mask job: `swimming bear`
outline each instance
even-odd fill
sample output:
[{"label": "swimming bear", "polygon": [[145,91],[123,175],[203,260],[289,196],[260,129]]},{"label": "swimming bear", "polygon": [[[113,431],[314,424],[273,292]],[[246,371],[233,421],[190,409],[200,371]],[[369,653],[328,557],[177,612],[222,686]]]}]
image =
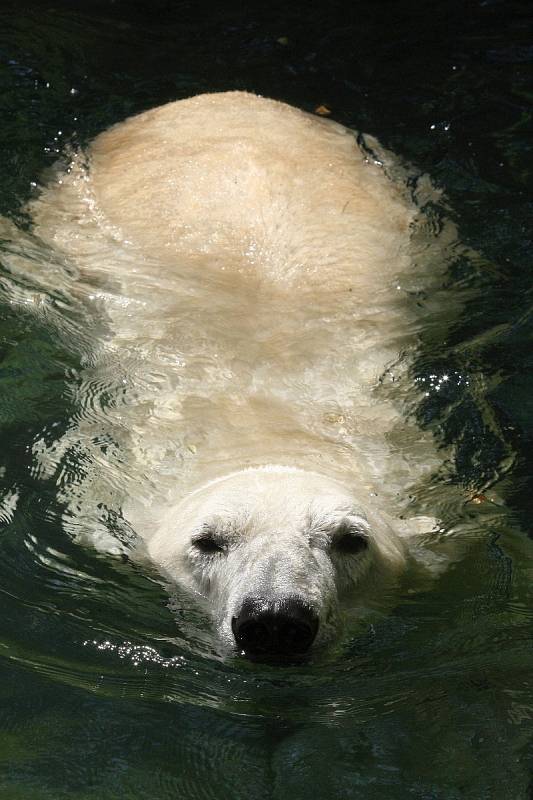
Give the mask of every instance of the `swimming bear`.
[{"label": "swimming bear", "polygon": [[[79,416],[67,434],[62,452],[76,440],[89,453],[83,489],[64,483],[62,490],[78,535],[86,519],[89,538],[99,539],[90,507],[119,507],[163,576],[205,600],[227,645],[253,658],[302,656],[334,635],[343,603],[364,603],[406,567],[411,529],[401,518],[408,489],[440,463],[435,444],[397,407],[390,384],[416,342],[416,326],[406,286],[417,282],[428,242],[415,244],[420,213],[397,161],[374,141],[336,123],[279,102],[243,92],[221,92],[179,100],[134,116],[98,135],[85,152],[74,154],[30,205],[35,234],[68,265],[69,293],[95,305],[105,322],[99,350],[87,364],[83,386],[106,386],[115,399]],[[45,445],[35,456],[46,462]]]}]

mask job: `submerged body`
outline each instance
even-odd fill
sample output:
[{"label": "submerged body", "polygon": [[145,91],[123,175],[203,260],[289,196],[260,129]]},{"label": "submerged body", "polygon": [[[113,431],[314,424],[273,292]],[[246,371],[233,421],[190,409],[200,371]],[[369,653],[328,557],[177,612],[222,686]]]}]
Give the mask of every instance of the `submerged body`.
[{"label": "submerged body", "polygon": [[407,488],[438,463],[432,443],[399,415],[382,379],[401,352],[413,345],[412,311],[401,289],[402,277],[415,274],[412,233],[418,211],[401,182],[393,182],[382,162],[359,146],[351,130],[277,102],[238,92],[192,97],[133,117],[97,137],[85,157],[75,156],[67,171],[32,204],[36,233],[77,270],[76,292],[100,303],[109,329],[86,379],[111,383],[122,368],[126,389],[103,413],[80,418],[65,439],[65,447],[76,437],[93,456],[82,488],[65,487],[64,496],[90,530],[91,504],[121,508],[155,562],[168,577],[207,598],[224,638],[251,652],[307,650],[315,638],[326,638],[340,599],[380,575],[397,573],[405,562],[405,524],[398,521]]}]

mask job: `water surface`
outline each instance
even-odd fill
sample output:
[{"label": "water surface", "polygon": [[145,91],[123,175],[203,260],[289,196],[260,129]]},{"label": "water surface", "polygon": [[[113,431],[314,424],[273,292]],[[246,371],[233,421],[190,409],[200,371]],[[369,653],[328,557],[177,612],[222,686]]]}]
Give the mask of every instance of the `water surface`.
[{"label": "water surface", "polygon": [[[183,596],[171,606],[157,574],[76,543],[65,533],[58,485],[86,470],[83,449],[59,447],[74,419],[105,414],[121,400],[115,373],[103,384],[91,382],[92,348],[99,322],[80,306],[66,306],[61,291],[47,287],[45,254],[29,247],[24,255],[39,264],[41,280],[12,271],[15,255],[7,244],[0,275],[1,335],[0,580],[3,613],[0,622],[0,796],[8,798],[328,798],[529,798],[531,791],[533,704],[531,681],[531,455],[533,410],[531,406],[531,112],[533,60],[526,2],[451,2],[435,8],[407,2],[360,5],[347,12],[339,2],[311,12],[301,4],[231,4],[208,14],[193,4],[101,2],[4,4],[0,17],[1,178],[0,209],[25,230],[24,205],[70,142],[79,147],[110,124],[144,108],[206,90],[249,89],[311,109],[325,104],[340,122],[371,133],[445,193],[427,210],[429,226],[451,216],[469,253],[450,262],[439,286],[415,299],[424,310],[416,362],[398,389],[418,423],[442,442],[446,466],[412,503],[437,508],[449,530],[460,525],[471,541],[463,556],[433,584],[408,573],[392,607],[363,625],[348,623],[349,635],[325,657],[307,665],[282,670],[219,658],[207,618]],[[124,522],[102,510],[102,525],[127,540]],[[43,470],[38,448],[45,448],[56,467]]]}]

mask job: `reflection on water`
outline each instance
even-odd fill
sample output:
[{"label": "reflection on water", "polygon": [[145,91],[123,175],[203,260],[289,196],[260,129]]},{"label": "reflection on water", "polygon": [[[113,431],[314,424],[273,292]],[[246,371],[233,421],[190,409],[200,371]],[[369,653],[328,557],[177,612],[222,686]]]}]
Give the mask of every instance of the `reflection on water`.
[{"label": "reflection on water", "polygon": [[[117,487],[108,481],[99,514],[102,537],[111,531],[124,545],[114,558],[78,543],[64,533],[64,508],[57,490],[93,473],[99,457],[105,467],[120,457],[120,430],[93,432],[131,399],[161,386],[162,375],[148,375],[149,387],[135,384],[136,364],[96,361],[95,342],[106,340],[105,322],[69,292],[76,275],[55,279],[62,266],[27,233],[22,256],[6,241],[1,278],[2,298],[0,566],[1,624],[0,791],[10,798],[245,797],[457,798],[526,797],[531,760],[531,554],[524,529],[529,518],[525,460],[531,418],[528,218],[523,197],[531,176],[521,108],[531,61],[521,44],[523,18],[519,3],[505,22],[496,3],[472,7],[470,17],[450,3],[446,11],[455,23],[453,39],[410,51],[415,29],[428,42],[442,21],[405,3],[389,23],[378,8],[339,28],[316,12],[297,33],[298,9],[250,14],[234,8],[232,18],[201,20],[158,4],[156,20],[138,3],[133,10],[101,2],[90,8],[10,9],[1,15],[5,32],[0,86],[9,112],[1,123],[7,157],[2,169],[2,210],[16,213],[68,138],[79,144],[110,123],[144,107],[206,89],[244,87],[278,95],[303,107],[329,100],[339,120],[373,132],[441,184],[450,195],[467,253],[450,260],[447,276],[429,292],[408,286],[422,321],[417,362],[388,387],[423,427],[445,444],[445,469],[406,502],[407,509],[433,513],[469,539],[464,553],[433,583],[414,567],[405,575],[392,608],[375,609],[363,623],[347,614],[340,643],[301,667],[273,668],[221,657],[208,617],[186,595],[169,598],[159,576],[128,558],[132,533],[111,500]],[[68,435],[83,422],[90,431],[90,451]],[[441,212],[429,211],[424,236],[438,230]],[[470,43],[474,34],[485,59],[481,67]],[[394,66],[400,57],[405,84],[398,86]],[[436,556],[447,551],[445,541],[427,547]],[[512,477],[493,483],[513,464]],[[17,270],[29,258],[38,269]]]}]

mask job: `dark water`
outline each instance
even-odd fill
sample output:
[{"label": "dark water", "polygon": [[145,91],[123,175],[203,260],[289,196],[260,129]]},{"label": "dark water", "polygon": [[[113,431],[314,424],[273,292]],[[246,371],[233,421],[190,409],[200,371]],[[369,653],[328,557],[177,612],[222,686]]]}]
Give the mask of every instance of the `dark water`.
[{"label": "dark water", "polygon": [[[69,387],[79,374],[84,349],[56,331],[45,311],[23,306],[27,284],[1,272],[0,465],[0,593],[0,797],[11,800],[74,798],[308,798],[531,798],[533,758],[531,480],[533,426],[531,234],[533,55],[529,2],[329,3],[313,10],[307,3],[231,4],[208,9],[188,2],[8,2],[0,10],[1,210],[25,226],[23,205],[67,142],[82,144],[108,125],[145,108],[202,91],[243,87],[310,109],[326,103],[337,120],[366,131],[432,177],[473,256],[452,264],[445,282],[466,309],[458,316],[444,308],[422,332],[418,359],[409,381],[430,387],[413,412],[454,452],[447,477],[461,486],[465,502],[454,513],[468,523],[473,545],[436,583],[409,591],[409,575],[394,609],[360,631],[323,663],[279,670],[213,657],[206,620],[183,600],[177,625],[157,576],[73,543],[63,532],[55,479],[41,475],[35,463],[35,441],[54,447],[76,411]],[[82,470],[81,454],[65,453],[60,470]],[[457,378],[437,392],[439,374]]]}]

